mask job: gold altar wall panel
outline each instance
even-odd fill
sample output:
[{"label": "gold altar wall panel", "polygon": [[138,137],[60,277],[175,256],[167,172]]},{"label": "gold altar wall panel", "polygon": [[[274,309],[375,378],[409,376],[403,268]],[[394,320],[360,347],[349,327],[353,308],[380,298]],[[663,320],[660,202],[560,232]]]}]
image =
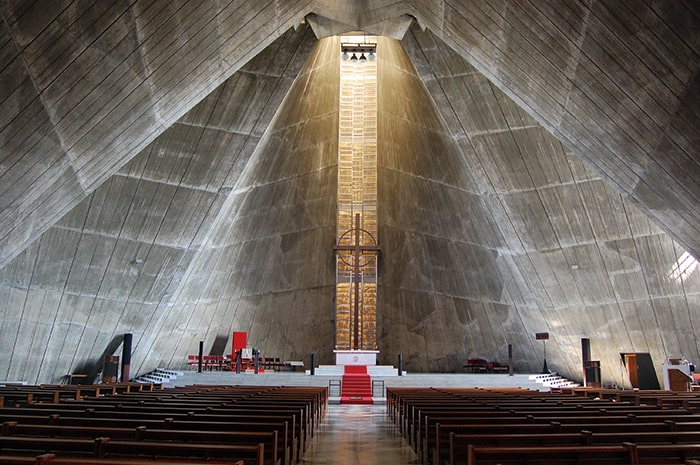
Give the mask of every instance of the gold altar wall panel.
[{"label": "gold altar wall panel", "polygon": [[[377,222],[377,69],[375,61],[340,60],[340,74],[338,187],[337,245],[346,248],[354,246],[376,246]],[[351,349],[376,350],[377,263],[376,253],[356,254],[349,250],[338,250],[336,264],[336,349],[347,350]],[[343,37],[340,42],[357,43],[368,40],[367,37]],[[355,230],[357,214],[361,231]],[[360,270],[358,276],[354,276],[357,264]],[[355,318],[355,308],[359,314]]]}]

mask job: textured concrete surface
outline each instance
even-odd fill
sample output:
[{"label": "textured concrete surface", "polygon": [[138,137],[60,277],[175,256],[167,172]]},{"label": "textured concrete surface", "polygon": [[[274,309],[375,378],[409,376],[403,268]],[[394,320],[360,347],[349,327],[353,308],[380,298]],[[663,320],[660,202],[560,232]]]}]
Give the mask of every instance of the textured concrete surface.
[{"label": "textured concrete surface", "polygon": [[695,327],[700,306],[700,270],[680,275],[673,268],[686,251],[700,257],[700,165],[697,133],[700,12],[695,1],[580,2],[422,0],[353,2],[317,1],[203,2],[32,2],[9,0],[0,5],[0,350],[0,378],[57,383],[69,372],[96,372],[103,354],[119,353],[122,333],[134,333],[133,375],[164,366],[178,369],[203,340],[206,353],[227,353],[231,330],[250,331],[250,341],[271,356],[298,360],[316,352],[319,363],[328,363],[333,342],[333,252],[337,91],[333,79],[339,54],[330,34],[360,29],[403,40],[381,39],[387,58],[380,62],[380,242],[384,251],[380,267],[380,359],[392,364],[401,353],[410,371],[460,371],[466,357],[505,361],[507,344],[513,344],[517,368],[537,372],[543,352],[533,333],[549,330],[548,365],[570,378],[580,378],[580,337],[591,338],[592,358],[602,360],[604,382],[627,385],[620,352],[650,352],[657,367],[670,355],[700,363]]}]

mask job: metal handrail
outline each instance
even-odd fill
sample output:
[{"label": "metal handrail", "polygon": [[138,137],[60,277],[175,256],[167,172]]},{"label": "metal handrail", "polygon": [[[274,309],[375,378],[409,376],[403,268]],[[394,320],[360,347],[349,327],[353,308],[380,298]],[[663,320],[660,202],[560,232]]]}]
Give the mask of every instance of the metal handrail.
[{"label": "metal handrail", "polygon": [[[341,397],[342,391],[342,380],[337,379],[335,380],[329,380],[329,397]],[[333,388],[336,387],[337,389],[337,394],[334,394]]]}]

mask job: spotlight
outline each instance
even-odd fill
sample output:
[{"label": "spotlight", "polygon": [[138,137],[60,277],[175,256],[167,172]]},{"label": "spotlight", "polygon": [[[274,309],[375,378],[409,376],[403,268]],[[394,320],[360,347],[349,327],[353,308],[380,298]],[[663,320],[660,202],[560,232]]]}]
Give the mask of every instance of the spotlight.
[{"label": "spotlight", "polygon": [[354,63],[361,62],[372,61],[376,60],[376,43],[361,43],[353,44],[345,43],[341,45],[341,58],[345,61],[350,61]]}]

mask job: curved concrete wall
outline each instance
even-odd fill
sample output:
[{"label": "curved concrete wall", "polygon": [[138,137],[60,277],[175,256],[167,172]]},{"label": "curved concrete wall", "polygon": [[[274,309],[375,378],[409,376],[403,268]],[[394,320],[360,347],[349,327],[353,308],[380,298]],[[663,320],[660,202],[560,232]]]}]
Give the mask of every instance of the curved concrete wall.
[{"label": "curved concrete wall", "polygon": [[[697,325],[697,306],[700,275],[696,272],[682,278],[673,276],[672,270],[685,251],[654,224],[632,203],[620,195],[573,153],[577,149],[564,146],[475,69],[431,33],[413,27],[403,42],[456,142],[463,153],[477,192],[481,193],[484,204],[496,229],[499,271],[505,291],[501,303],[509,306],[525,330],[521,333],[506,331],[506,341],[516,336],[515,352],[527,358],[525,366],[534,371],[541,367],[542,345],[534,340],[534,333],[548,331],[551,337],[548,346],[549,367],[576,379],[581,379],[581,338],[591,338],[592,358],[601,360],[605,382],[623,385],[628,383],[620,359],[620,352],[649,352],[658,366],[668,357],[686,357],[694,361],[700,357],[693,327]],[[497,329],[487,336],[487,341],[500,337]],[[450,211],[438,216],[448,218],[457,213]]]},{"label": "curved concrete wall", "polygon": [[[379,313],[380,317],[379,340],[383,359],[395,363],[399,354],[403,355],[405,369],[412,371],[461,371],[466,359],[484,357],[506,363],[508,354],[507,344],[522,345],[525,328],[509,299],[505,280],[499,269],[499,250],[504,244],[497,227],[472,177],[472,170],[451,135],[401,42],[385,39],[378,43],[379,106],[378,133],[379,238],[383,249],[380,273]],[[517,359],[521,368],[528,371],[527,355],[520,353]]]},{"label": "curved concrete wall", "polygon": [[397,85],[387,85],[381,106],[382,150],[380,154],[383,259],[380,295],[386,306],[380,329],[381,358],[389,364],[402,352],[413,370],[458,370],[464,358],[474,356],[503,360],[506,343],[513,343],[519,370],[539,369],[541,349],[533,333],[548,330],[550,368],[580,378],[580,337],[591,337],[593,358],[603,361],[604,381],[626,384],[619,352],[649,352],[658,366],[668,355],[700,360],[695,328],[700,291],[699,271],[677,279],[671,270],[686,250],[698,257],[700,231],[697,123],[700,14],[694,1],[658,2],[557,2],[376,1],[370,5],[327,1],[198,2],[78,2],[63,0],[45,4],[17,1],[2,2],[0,73],[0,306],[1,350],[11,355],[0,360],[0,378],[56,383],[69,372],[97,370],[100,355],[116,351],[123,333],[134,332],[133,375],[161,366],[180,367],[202,339],[208,352],[227,353],[230,330],[249,328],[253,340],[271,354],[301,358],[314,351],[329,361],[332,342],[332,271],[334,155],[333,125],[335,92],[321,67],[332,51],[312,50],[314,38],[302,19],[309,14],[332,30],[370,29],[401,31],[409,14],[418,20],[402,41],[408,55],[392,44],[397,62],[385,69]]}]

